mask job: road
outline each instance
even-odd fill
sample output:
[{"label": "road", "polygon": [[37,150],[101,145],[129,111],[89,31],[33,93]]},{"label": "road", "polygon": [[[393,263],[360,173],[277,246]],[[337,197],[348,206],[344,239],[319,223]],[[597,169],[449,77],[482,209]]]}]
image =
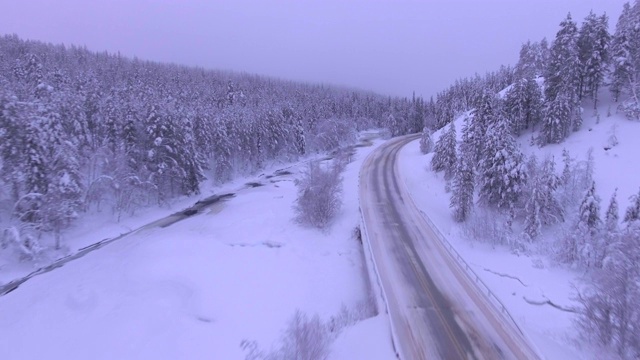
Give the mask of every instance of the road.
[{"label": "road", "polygon": [[394,337],[394,345],[401,359],[538,359],[536,353],[519,331],[482,292],[478,285],[451,255],[415,205],[398,173],[397,159],[400,149],[410,141],[417,139],[420,135],[410,135],[391,140],[371,153],[362,166],[360,174],[360,200],[365,234],[387,307]]}]

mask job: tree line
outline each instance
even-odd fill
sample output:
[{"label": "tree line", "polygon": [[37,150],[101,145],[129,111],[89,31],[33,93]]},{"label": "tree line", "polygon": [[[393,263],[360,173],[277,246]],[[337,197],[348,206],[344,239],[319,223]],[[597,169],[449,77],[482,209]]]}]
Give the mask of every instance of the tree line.
[{"label": "tree line", "polygon": [[240,175],[251,174],[276,161],[294,161],[308,154],[326,151],[353,140],[355,132],[367,128],[388,128],[393,135],[421,131],[428,111],[422,98],[393,98],[359,90],[293,82],[258,76],[130,59],[117,54],[89,51],[82,47],[47,44],[11,35],[0,37],[0,179],[3,216],[6,225],[19,230],[10,233],[26,236],[50,231],[59,240],[62,233],[83,211],[110,209],[118,216],[131,213],[139,207],[166,203],[175,197],[200,193],[201,182],[206,178],[220,184]]}]

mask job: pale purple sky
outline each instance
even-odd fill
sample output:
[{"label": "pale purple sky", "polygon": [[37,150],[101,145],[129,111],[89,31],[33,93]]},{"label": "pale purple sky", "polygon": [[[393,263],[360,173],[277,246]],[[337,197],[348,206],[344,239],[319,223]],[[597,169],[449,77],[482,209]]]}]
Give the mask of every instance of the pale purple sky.
[{"label": "pale purple sky", "polygon": [[598,14],[607,11],[613,29],[625,0],[425,0],[421,1],[389,0],[285,0],[209,0],[0,0],[0,34],[15,33],[23,38],[66,44],[85,45],[91,50],[115,52],[144,59],[263,74],[288,79],[346,85],[393,95],[410,96],[412,91],[427,97],[445,88],[458,78],[497,69],[502,64],[515,64],[521,44],[527,40],[553,39],[559,23],[569,11],[579,23],[592,8]]}]

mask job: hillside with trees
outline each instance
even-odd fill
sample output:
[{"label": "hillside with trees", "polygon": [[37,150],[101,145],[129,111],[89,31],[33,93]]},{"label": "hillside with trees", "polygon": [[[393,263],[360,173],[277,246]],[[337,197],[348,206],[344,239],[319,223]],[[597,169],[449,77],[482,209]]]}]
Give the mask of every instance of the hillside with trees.
[{"label": "hillside with trees", "polygon": [[[610,34],[607,14],[597,15],[592,12],[579,24],[569,14],[561,22],[555,38],[551,41],[528,42],[522,45],[519,60],[513,71],[503,70],[498,80],[491,74],[484,78],[477,77],[459,81],[437,97],[437,127],[443,127],[435,145],[431,165],[432,171],[442,171],[451,197],[450,207],[455,221],[475,227],[479,223],[469,222],[473,214],[490,214],[501,222],[490,241],[504,245],[516,252],[530,252],[549,243],[540,240],[549,238],[552,249],[548,253],[553,260],[572,268],[585,271],[594,285],[580,290],[576,296],[581,305],[579,323],[586,337],[597,341],[599,345],[613,350],[623,358],[637,358],[640,354],[640,314],[638,310],[640,293],[640,194],[632,196],[627,209],[619,209],[616,190],[606,204],[602,202],[594,175],[595,162],[592,149],[584,161],[577,161],[567,149],[563,153],[560,165],[554,157],[540,157],[547,146],[562,146],[578,132],[592,131],[592,125],[586,130],[583,123],[593,114],[596,124],[600,124],[603,105],[608,105],[607,118],[615,112],[633,122],[640,121],[640,1],[625,5],[614,32]],[[605,148],[605,152],[617,145],[614,132]],[[461,136],[456,137],[454,119],[462,125]],[[609,174],[613,183],[620,174]],[[522,151],[531,147],[528,157]],[[430,136],[432,129],[426,129],[424,133]],[[603,98],[613,100],[603,104]]]},{"label": "hillside with trees", "polygon": [[124,58],[118,54],[96,53],[74,46],[54,45],[22,40],[15,36],[0,37],[0,152],[1,156],[0,195],[3,226],[8,232],[3,241],[19,242],[27,254],[43,233],[55,235],[59,247],[63,231],[84,212],[109,209],[119,217],[126,216],[141,207],[167,204],[177,196],[197,194],[205,177],[215,184],[227,182],[237,176],[255,173],[277,161],[293,161],[310,154],[327,151],[353,141],[355,132],[368,128],[386,128],[394,135],[421,131],[428,111],[423,100],[392,98],[358,90],[292,82],[253,75],[216,71]]}]

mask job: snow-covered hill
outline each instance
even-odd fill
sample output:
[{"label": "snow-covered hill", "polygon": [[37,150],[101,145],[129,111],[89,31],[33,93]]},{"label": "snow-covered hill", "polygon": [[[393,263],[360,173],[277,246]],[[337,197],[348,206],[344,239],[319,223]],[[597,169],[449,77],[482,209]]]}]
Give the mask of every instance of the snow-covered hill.
[{"label": "snow-covered hill", "polygon": [[[579,304],[575,301],[576,289],[588,278],[583,270],[572,269],[553,260],[548,248],[562,236],[563,225],[545,229],[537,247],[533,247],[524,253],[515,253],[506,246],[501,246],[488,242],[475,241],[478,234],[487,235],[496,229],[492,226],[503,226],[490,216],[477,211],[473,219],[462,225],[454,222],[449,204],[450,194],[445,191],[445,183],[442,173],[434,173],[429,166],[433,154],[421,155],[417,140],[403,150],[400,165],[406,181],[418,205],[434,222],[488,286],[495,292],[545,356],[549,359],[594,359],[609,358],[613,356],[584,342],[575,324],[577,316],[573,311]],[[602,200],[602,217],[609,198],[617,187],[621,214],[630,203],[628,198],[637,193],[640,186],[640,168],[637,164],[637,157],[640,152],[640,122],[631,121],[616,112],[616,105],[603,90],[602,101],[596,113],[590,100],[584,102],[583,127],[561,144],[542,147],[532,144],[532,137],[536,137],[537,132],[527,132],[517,139],[521,150],[527,156],[534,154],[540,159],[555,157],[558,172],[562,172],[562,153],[565,148],[577,162],[586,162],[591,148],[595,167],[593,176],[598,194]],[[470,112],[459,117],[455,122],[458,140],[461,139],[464,120]],[[446,131],[446,127],[432,134],[434,142]],[[520,232],[521,227],[516,224],[513,228]]]}]

